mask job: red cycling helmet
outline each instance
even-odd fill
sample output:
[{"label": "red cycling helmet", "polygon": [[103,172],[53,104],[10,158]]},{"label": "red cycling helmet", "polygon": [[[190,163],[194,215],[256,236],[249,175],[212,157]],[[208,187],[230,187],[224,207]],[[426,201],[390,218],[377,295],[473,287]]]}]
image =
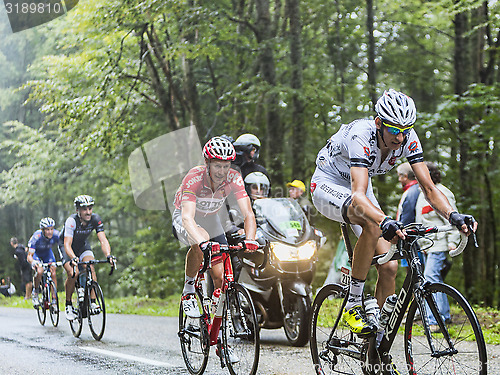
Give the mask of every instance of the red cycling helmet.
[{"label": "red cycling helmet", "polygon": [[203,149],[203,155],[205,159],[216,159],[226,161],[234,161],[236,156],[235,150],[232,144],[229,140],[219,137],[213,137],[206,143]]}]

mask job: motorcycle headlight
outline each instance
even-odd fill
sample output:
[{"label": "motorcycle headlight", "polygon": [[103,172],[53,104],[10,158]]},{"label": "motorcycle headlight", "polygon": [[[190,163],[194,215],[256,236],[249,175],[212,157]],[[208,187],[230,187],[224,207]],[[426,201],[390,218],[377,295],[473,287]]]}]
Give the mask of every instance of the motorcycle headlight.
[{"label": "motorcycle headlight", "polygon": [[271,250],[276,257],[280,261],[293,261],[306,260],[311,259],[314,255],[316,251],[316,242],[313,240],[311,240],[298,247],[296,247],[276,242],[271,242]]}]

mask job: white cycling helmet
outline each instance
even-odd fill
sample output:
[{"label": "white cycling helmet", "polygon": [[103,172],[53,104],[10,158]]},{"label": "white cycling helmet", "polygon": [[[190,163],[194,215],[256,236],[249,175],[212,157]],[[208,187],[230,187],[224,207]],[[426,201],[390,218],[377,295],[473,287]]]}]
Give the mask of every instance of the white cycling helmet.
[{"label": "white cycling helmet", "polygon": [[83,207],[93,206],[94,205],[94,201],[92,197],[88,195],[80,195],[76,197],[75,196],[74,203],[76,209]]},{"label": "white cycling helmet", "polygon": [[48,228],[49,227],[53,227],[55,226],[55,222],[52,218],[48,217],[46,217],[41,219],[39,225],[40,229]]},{"label": "white cycling helmet", "polygon": [[203,149],[203,155],[205,159],[216,159],[226,161],[233,161],[236,156],[235,150],[231,142],[225,138],[219,137],[213,137],[206,143]]},{"label": "white cycling helmet", "polygon": [[405,127],[412,125],[416,120],[416,108],[413,100],[408,96],[400,92],[395,91],[393,88],[388,91],[384,91],[384,93],[378,100],[375,106],[375,110],[378,116],[383,120]]},{"label": "white cycling helmet", "polygon": [[264,173],[260,172],[252,172],[247,175],[244,180],[246,189],[251,198],[255,199],[267,197],[269,193],[270,183],[269,179]]}]

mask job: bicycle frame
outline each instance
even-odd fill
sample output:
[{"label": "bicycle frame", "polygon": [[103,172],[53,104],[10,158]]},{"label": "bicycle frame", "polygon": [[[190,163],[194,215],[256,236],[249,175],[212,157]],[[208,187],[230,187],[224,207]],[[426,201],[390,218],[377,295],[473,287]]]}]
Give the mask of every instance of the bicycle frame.
[{"label": "bicycle frame", "polygon": [[[425,311],[424,306],[424,298],[425,286],[428,282],[423,275],[423,268],[417,250],[412,246],[413,242],[406,241],[400,249],[392,256],[390,260],[406,259],[408,263],[407,274],[398,295],[396,303],[390,316],[383,336],[378,349],[379,353],[385,354],[389,353],[405,314],[413,297],[418,295],[419,308],[421,312]],[[429,306],[437,320],[439,325],[442,329],[450,347],[453,348],[444,322],[440,316],[435,300]],[[341,229],[350,259],[352,258],[352,248],[347,231],[347,226],[343,224]],[[435,351],[429,331],[429,326],[426,320],[425,334],[434,354]],[[374,256],[372,261],[372,265],[378,264],[378,260],[385,256],[386,254]],[[342,308],[345,306],[346,300],[342,302]],[[335,323],[335,327],[337,326],[339,319]],[[425,318],[425,313],[421,315]],[[356,358],[356,355],[350,355]]]},{"label": "bicycle frame", "polygon": [[208,329],[210,340],[210,345],[217,345],[218,336],[222,322],[223,308],[227,290],[230,283],[234,282],[234,278],[230,255],[224,252],[222,255],[222,261],[224,269],[221,289],[221,293],[213,319],[210,319],[210,312],[211,304],[206,302],[211,300],[208,295],[208,288],[207,281],[205,277],[205,272],[199,272],[196,281],[196,287],[199,294],[203,299],[203,308],[204,314],[203,318]]}]

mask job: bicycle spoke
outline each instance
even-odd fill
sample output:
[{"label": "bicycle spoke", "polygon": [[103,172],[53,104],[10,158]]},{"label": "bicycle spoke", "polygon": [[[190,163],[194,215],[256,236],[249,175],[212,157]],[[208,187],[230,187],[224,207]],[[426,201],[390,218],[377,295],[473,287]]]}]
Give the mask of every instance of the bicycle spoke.
[{"label": "bicycle spoke", "polygon": [[179,311],[179,330],[178,334],[180,341],[182,354],[187,368],[190,374],[199,375],[204,372],[208,361],[209,349],[209,341],[208,332],[203,319],[206,317],[196,318],[191,318],[184,314],[181,303]]},{"label": "bicycle spoke", "polygon": [[88,291],[88,315],[89,327],[94,338],[94,339],[99,340],[101,339],[104,333],[106,320],[106,314],[104,298],[101,288],[97,282],[93,281]]},{"label": "bicycle spoke", "polygon": [[[408,312],[405,330],[405,348],[407,363],[410,369],[416,373],[421,374],[430,373],[438,375],[451,373],[460,375],[477,374],[486,374],[486,350],[481,330],[474,313],[470,306],[461,294],[453,288],[444,284],[430,284],[427,288],[431,295],[435,295],[434,300],[443,292],[450,305],[451,321],[445,323],[446,330],[449,337],[449,342],[443,333],[431,330],[429,324],[435,324],[434,320],[445,320],[444,316],[436,318],[429,316],[428,309],[424,310],[425,317],[420,321],[414,320],[417,303],[413,302]],[[426,329],[431,339],[432,349],[426,336]]]},{"label": "bicycle spoke", "polygon": [[222,328],[223,346],[226,361],[229,371],[233,375],[256,375],[260,350],[259,333],[259,328],[255,311],[252,300],[247,290],[241,285],[234,283],[229,288],[226,293],[226,299],[224,307]]}]

